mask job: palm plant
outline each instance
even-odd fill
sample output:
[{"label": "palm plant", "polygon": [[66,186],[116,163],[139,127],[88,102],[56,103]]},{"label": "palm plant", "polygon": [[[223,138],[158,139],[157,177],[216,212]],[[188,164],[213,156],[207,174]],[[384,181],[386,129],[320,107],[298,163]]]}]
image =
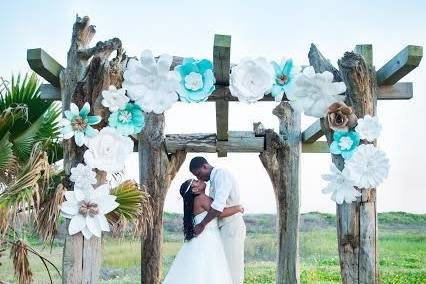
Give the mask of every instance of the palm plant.
[{"label": "palm plant", "polygon": [[51,163],[61,159],[62,153],[59,142],[59,124],[58,120],[61,114],[60,107],[54,103],[45,101],[40,98],[39,85],[36,75],[34,73],[30,76],[26,75],[22,81],[20,76],[12,77],[10,85],[2,79],[0,83],[0,243],[11,243],[14,257],[15,272],[20,282],[26,283],[26,279],[31,279],[31,271],[26,265],[27,251],[34,252],[22,241],[23,237],[12,226],[18,213],[23,212],[38,213],[39,209],[44,209],[41,205],[46,203],[54,193],[50,184],[52,168]]}]

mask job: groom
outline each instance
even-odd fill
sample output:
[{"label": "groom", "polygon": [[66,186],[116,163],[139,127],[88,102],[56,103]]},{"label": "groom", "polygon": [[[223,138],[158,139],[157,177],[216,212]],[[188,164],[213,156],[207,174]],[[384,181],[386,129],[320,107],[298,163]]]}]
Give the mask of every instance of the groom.
[{"label": "groom", "polygon": [[[213,199],[210,210],[201,223],[195,226],[195,234],[198,235],[202,233],[205,227],[210,221],[219,216],[225,207],[240,205],[240,199],[239,192],[236,180],[228,170],[221,168],[215,168],[209,164],[204,157],[194,157],[190,163],[190,170],[198,179],[206,182],[210,180],[210,195]],[[241,213],[224,218],[219,219],[219,228],[222,241],[233,281],[233,284],[242,284],[244,279],[244,243],[246,235],[246,227]]]}]

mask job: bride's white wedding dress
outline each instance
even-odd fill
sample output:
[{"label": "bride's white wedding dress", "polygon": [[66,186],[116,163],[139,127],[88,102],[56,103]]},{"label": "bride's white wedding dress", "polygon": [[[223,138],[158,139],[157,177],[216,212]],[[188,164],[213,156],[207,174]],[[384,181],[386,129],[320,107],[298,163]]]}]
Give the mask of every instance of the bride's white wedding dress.
[{"label": "bride's white wedding dress", "polygon": [[[217,218],[209,223],[201,234],[189,241],[184,243],[176,257],[164,281],[164,284],[232,284],[231,276],[229,270],[219,231]],[[195,225],[200,223],[208,213],[204,212],[194,216]]]}]

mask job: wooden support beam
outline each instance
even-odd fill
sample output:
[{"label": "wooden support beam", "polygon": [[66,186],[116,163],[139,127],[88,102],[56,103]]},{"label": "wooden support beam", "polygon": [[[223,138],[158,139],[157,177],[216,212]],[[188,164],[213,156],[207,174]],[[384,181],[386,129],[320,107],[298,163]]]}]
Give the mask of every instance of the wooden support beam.
[{"label": "wooden support beam", "polygon": [[387,85],[381,86],[378,88],[377,99],[380,100],[405,100],[413,98],[413,83],[411,82],[399,82],[393,85]]},{"label": "wooden support beam", "polygon": [[325,141],[317,141],[313,143],[303,143],[302,146],[302,153],[329,153],[329,146],[327,142]]},{"label": "wooden support beam", "polygon": [[372,44],[364,44],[360,45],[356,45],[354,51],[356,53],[362,55],[366,63],[371,67],[373,67],[373,49]]},{"label": "wooden support beam", "polygon": [[264,137],[256,137],[254,132],[236,131],[230,131],[229,136],[227,141],[222,141],[217,139],[217,135],[214,133],[201,134],[203,133],[189,134],[166,134],[166,148],[168,153],[173,153],[179,150],[184,150],[187,152],[213,153],[218,152],[252,153],[258,153],[264,151]]},{"label": "wooden support beam", "polygon": [[[214,40],[213,57],[213,61],[214,73],[216,80],[216,84],[225,86],[229,86],[230,64],[230,58],[231,36],[225,35],[220,35],[216,34]],[[217,139],[220,141],[228,141],[228,131],[229,109],[229,102],[223,98],[225,96],[219,96],[219,100],[216,101],[216,119]],[[225,148],[218,148],[218,157],[225,157],[227,156]]]},{"label": "wooden support beam", "polygon": [[422,58],[423,54],[423,50],[422,46],[409,45],[400,52],[390,60],[382,67],[377,71],[377,82],[378,86],[387,85],[393,85],[410,72],[418,66]]},{"label": "wooden support beam", "polygon": [[60,72],[65,68],[60,64],[52,57],[41,48],[36,48],[34,49],[27,49],[27,60],[32,70],[33,70],[38,74],[44,78],[49,82],[55,87],[60,88],[60,81],[59,76]]},{"label": "wooden support beam", "polygon": [[[219,151],[238,153],[259,153],[265,150],[265,136],[255,136],[255,132],[239,131],[230,131],[228,141],[219,141],[215,133],[174,134],[166,134],[166,148],[168,153],[175,153],[176,151],[183,150],[189,153],[215,153]],[[308,143],[302,144],[302,152],[307,153],[329,153],[329,145],[324,141],[318,141],[314,143]]]},{"label": "wooden support beam", "polygon": [[321,129],[321,124],[320,120],[317,120],[306,129],[302,132],[302,142],[305,143],[312,143],[316,141],[321,137],[323,136],[323,133]]},{"label": "wooden support beam", "polygon": [[[400,82],[390,86],[380,86],[378,89],[378,100],[402,100],[411,99],[413,96],[413,82]],[[228,86],[216,85],[216,90],[210,96],[207,101],[210,102],[215,102],[225,100],[230,102],[234,102],[238,101],[238,98],[231,95]],[[60,89],[55,87],[50,84],[42,84],[40,89],[41,93],[41,98],[47,100],[61,100],[61,96]],[[259,102],[274,102],[274,98],[268,94],[263,97]]]},{"label": "wooden support beam", "polygon": [[289,102],[285,101],[281,101],[279,105],[273,110],[273,114],[277,116],[280,124],[279,129],[279,135],[270,129],[266,130],[266,149],[259,156],[271,180],[276,198],[277,210],[277,226],[278,244],[277,261],[276,284],[285,284],[289,283],[296,284],[300,283],[299,237],[300,183],[301,127],[301,114],[293,110]]}]

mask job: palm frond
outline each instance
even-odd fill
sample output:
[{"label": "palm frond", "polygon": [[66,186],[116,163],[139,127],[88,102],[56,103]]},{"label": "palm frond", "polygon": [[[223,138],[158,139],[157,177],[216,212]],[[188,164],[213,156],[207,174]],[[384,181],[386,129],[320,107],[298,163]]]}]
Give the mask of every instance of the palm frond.
[{"label": "palm frond", "polygon": [[126,180],[111,191],[111,194],[117,196],[116,201],[120,204],[117,208],[108,214],[107,213],[107,218],[113,228],[117,231],[123,231],[128,223],[133,223],[135,228],[134,233],[139,235],[145,232],[146,227],[150,225],[152,221],[152,210],[150,204],[150,197],[146,190],[141,190],[138,184],[133,180]]},{"label": "palm frond", "polygon": [[28,249],[26,244],[19,240],[11,244],[13,245],[10,250],[10,256],[13,261],[15,276],[20,284],[30,284],[33,280],[31,271],[28,259]]},{"label": "palm frond", "polygon": [[21,105],[25,105],[28,111],[26,117],[15,121],[9,125],[9,131],[11,134],[11,140],[15,154],[20,161],[26,161],[30,155],[32,147],[36,142],[41,141],[45,142],[46,149],[49,149],[51,143],[55,143],[60,139],[59,120],[61,113],[59,105],[50,101],[46,101],[40,98],[39,83],[34,72],[30,76],[26,75],[22,81],[19,74],[16,79],[13,75],[10,86],[5,92],[0,94],[0,112],[4,111],[12,106]]},{"label": "palm frond", "polygon": [[64,200],[64,194],[66,190],[60,182],[56,187],[56,189],[51,196],[49,196],[42,201],[40,208],[37,215],[36,230],[39,235],[43,241],[48,242],[52,244],[57,231],[58,218],[60,214],[60,206]]},{"label": "palm frond", "polygon": [[20,170],[17,175],[10,184],[7,184],[5,190],[0,193],[0,207],[7,208],[9,209],[12,217],[16,215],[15,213],[23,210],[36,212],[39,207],[40,197],[40,187],[44,188],[48,186],[50,174],[50,167],[46,153],[41,149],[40,144],[36,144],[33,149],[30,157],[28,161]]},{"label": "palm frond", "polygon": [[[9,140],[10,133],[6,133],[0,140],[0,183],[3,184],[10,180],[9,177],[9,173],[11,166],[11,165],[15,164],[15,157],[12,149],[13,145]],[[0,186],[1,190],[2,186]]]}]

